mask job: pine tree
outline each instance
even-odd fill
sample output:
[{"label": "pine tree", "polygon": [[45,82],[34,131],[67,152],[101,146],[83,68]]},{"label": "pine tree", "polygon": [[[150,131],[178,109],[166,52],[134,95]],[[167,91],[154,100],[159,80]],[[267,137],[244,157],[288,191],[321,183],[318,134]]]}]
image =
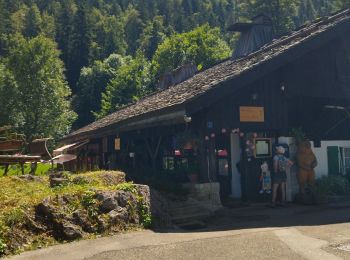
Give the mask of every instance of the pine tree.
[{"label": "pine tree", "polygon": [[67,78],[70,85],[72,89],[73,93],[77,93],[76,84],[79,78],[80,70],[84,67],[88,65],[89,61],[90,36],[90,34],[87,19],[87,12],[85,3],[80,3],[75,14],[73,22],[72,31],[70,38],[70,42],[68,52],[69,55],[67,65]]},{"label": "pine tree", "polygon": [[93,122],[95,118],[93,113],[101,111],[101,103],[102,93],[104,93],[106,89],[107,85],[113,78],[117,76],[118,69],[131,61],[131,57],[126,56],[126,57],[116,54],[112,54],[106,59],[102,61],[95,61],[91,67],[84,67],[81,71],[80,77],[77,86],[79,90],[76,97],[74,101],[74,105],[75,111],[79,114],[79,118],[75,123],[75,127],[81,127],[89,123]]},{"label": "pine tree", "polygon": [[[67,69],[70,61],[69,58],[70,56],[71,40],[73,28],[73,19],[75,15],[76,10],[76,6],[73,0],[64,0],[59,6],[59,10],[57,10],[55,22],[56,24],[56,39],[58,46],[61,51],[61,57]],[[68,71],[66,71],[66,76],[68,79]],[[70,80],[69,82],[70,86],[72,86]]]},{"label": "pine tree", "polygon": [[150,70],[150,64],[139,52],[135,58],[122,66],[117,70],[116,75],[110,82],[107,87],[105,92],[102,94],[101,107],[101,111],[95,114],[98,119],[116,110],[122,106],[137,100],[141,97],[149,93],[151,90],[149,86],[152,81]]},{"label": "pine tree", "polygon": [[164,27],[164,20],[162,16],[158,16],[153,19],[153,20],[148,22],[145,27],[142,33],[138,42],[140,47],[139,46],[140,49],[148,59],[152,59],[153,56],[159,44],[163,42],[166,36],[170,33],[168,29]]},{"label": "pine tree", "polygon": [[298,25],[301,25],[309,21],[313,21],[316,17],[316,11],[312,0],[303,0],[300,4],[299,8],[298,21]]},{"label": "pine tree", "polygon": [[137,41],[139,38],[142,32],[143,28],[143,24],[139,14],[138,10],[133,7],[130,6],[126,11],[124,15],[124,28],[126,40],[128,48],[128,53],[131,54],[135,54],[138,46],[137,45]]},{"label": "pine tree", "polygon": [[30,38],[35,37],[40,34],[41,30],[41,25],[42,23],[40,11],[35,3],[29,9],[25,17],[25,29],[24,27],[23,35]]}]

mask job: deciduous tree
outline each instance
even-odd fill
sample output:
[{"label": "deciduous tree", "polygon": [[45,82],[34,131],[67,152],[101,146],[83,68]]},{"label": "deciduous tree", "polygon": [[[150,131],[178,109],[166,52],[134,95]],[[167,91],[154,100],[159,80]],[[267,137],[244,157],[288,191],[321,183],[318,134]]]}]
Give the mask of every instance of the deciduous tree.
[{"label": "deciduous tree", "polygon": [[81,72],[77,87],[78,87],[79,91],[74,99],[74,107],[79,116],[78,120],[74,124],[77,128],[85,125],[94,121],[95,118],[93,114],[95,112],[99,112],[101,109],[101,103],[102,93],[104,93],[106,89],[107,85],[117,74],[118,69],[122,66],[124,66],[131,61],[131,57],[128,56],[124,57],[117,54],[113,54],[103,61],[95,61],[91,67],[86,67],[81,70]]},{"label": "deciduous tree", "polygon": [[222,38],[219,28],[210,28],[209,25],[204,25],[189,32],[180,34],[175,34],[166,39],[163,43],[159,45],[153,59],[153,63],[157,76],[165,72],[170,71],[178,67],[187,63],[192,62],[200,69],[209,67],[221,60],[230,57],[231,51],[226,42]]},{"label": "deciduous tree", "polygon": [[17,123],[19,131],[25,134],[29,139],[36,135],[51,136],[57,138],[69,132],[72,123],[76,117],[75,113],[71,110],[69,98],[70,94],[70,90],[64,78],[64,69],[62,61],[59,58],[59,52],[55,43],[51,40],[41,35],[31,39],[26,39],[20,36],[16,36],[12,41],[11,47],[9,51],[9,55],[6,61],[7,68],[11,74],[16,85],[16,90],[15,95],[10,98],[16,102],[16,110],[21,121]]},{"label": "deciduous tree", "polygon": [[152,91],[153,90],[149,87],[152,80],[150,69],[150,63],[139,53],[136,57],[121,67],[117,70],[116,75],[110,82],[107,87],[105,93],[102,94],[101,109],[100,113],[96,113],[97,118],[100,118],[116,110],[122,106],[134,101],[136,101],[141,97]]}]

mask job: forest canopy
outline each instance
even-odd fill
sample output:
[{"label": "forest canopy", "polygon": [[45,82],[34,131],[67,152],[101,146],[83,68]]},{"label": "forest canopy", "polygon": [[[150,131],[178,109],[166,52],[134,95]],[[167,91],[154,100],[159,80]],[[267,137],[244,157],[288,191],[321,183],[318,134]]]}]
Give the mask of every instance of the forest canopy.
[{"label": "forest canopy", "polygon": [[246,21],[259,14],[264,14],[272,18],[275,36],[280,36],[321,16],[327,15],[350,5],[350,0],[108,0],[0,0],[0,99],[2,106],[0,113],[0,125],[12,124],[19,131],[30,136],[39,135],[48,135],[58,138],[70,131],[72,124],[74,129],[83,126],[155,90],[158,77],[163,73],[189,62],[194,63],[200,71],[230,56],[235,46],[237,36],[227,32],[225,28],[237,21]]}]

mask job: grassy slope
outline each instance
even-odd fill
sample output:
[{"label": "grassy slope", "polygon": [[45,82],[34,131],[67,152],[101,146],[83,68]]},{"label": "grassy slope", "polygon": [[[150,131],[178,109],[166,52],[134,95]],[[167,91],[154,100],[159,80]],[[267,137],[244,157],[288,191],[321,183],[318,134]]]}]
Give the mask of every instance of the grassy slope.
[{"label": "grassy slope", "polygon": [[[34,211],[34,206],[36,205],[46,198],[64,194],[75,195],[79,197],[83,197],[90,192],[94,190],[112,190],[121,189],[130,184],[126,183],[117,185],[112,185],[99,177],[106,172],[92,172],[90,173],[72,175],[72,177],[83,176],[89,179],[89,183],[77,183],[79,184],[69,183],[68,185],[51,188],[50,189],[48,176],[41,176],[42,182],[23,180],[15,176],[3,177],[0,178],[0,250],[1,253],[1,244],[7,242],[6,238],[11,226],[19,225],[26,221],[24,215]],[[25,249],[32,249],[34,245],[28,245],[28,248],[23,248],[18,251]],[[45,238],[37,238],[40,240],[47,242]],[[75,211],[75,205],[72,205],[72,211]],[[42,244],[39,240],[38,243],[41,247]]]}]

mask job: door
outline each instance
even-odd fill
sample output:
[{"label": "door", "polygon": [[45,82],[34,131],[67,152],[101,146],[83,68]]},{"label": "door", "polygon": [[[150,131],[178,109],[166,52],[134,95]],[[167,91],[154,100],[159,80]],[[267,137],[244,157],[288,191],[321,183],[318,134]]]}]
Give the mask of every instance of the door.
[{"label": "door", "polygon": [[327,148],[328,166],[328,173],[331,175],[338,175],[340,172],[340,150],[338,146],[328,146]]},{"label": "door", "polygon": [[221,198],[225,199],[231,195],[231,181],[232,177],[231,168],[230,143],[230,134],[228,133],[223,133],[219,135],[218,134],[216,141],[216,164],[217,174],[220,185],[220,192]]},{"label": "door", "polygon": [[240,144],[240,139],[238,134],[231,134],[230,138],[231,148],[231,166],[232,164],[231,171],[232,175],[231,186],[232,193],[231,194],[232,197],[237,199],[242,197],[241,180],[241,174],[238,169],[237,166],[241,159]]}]

